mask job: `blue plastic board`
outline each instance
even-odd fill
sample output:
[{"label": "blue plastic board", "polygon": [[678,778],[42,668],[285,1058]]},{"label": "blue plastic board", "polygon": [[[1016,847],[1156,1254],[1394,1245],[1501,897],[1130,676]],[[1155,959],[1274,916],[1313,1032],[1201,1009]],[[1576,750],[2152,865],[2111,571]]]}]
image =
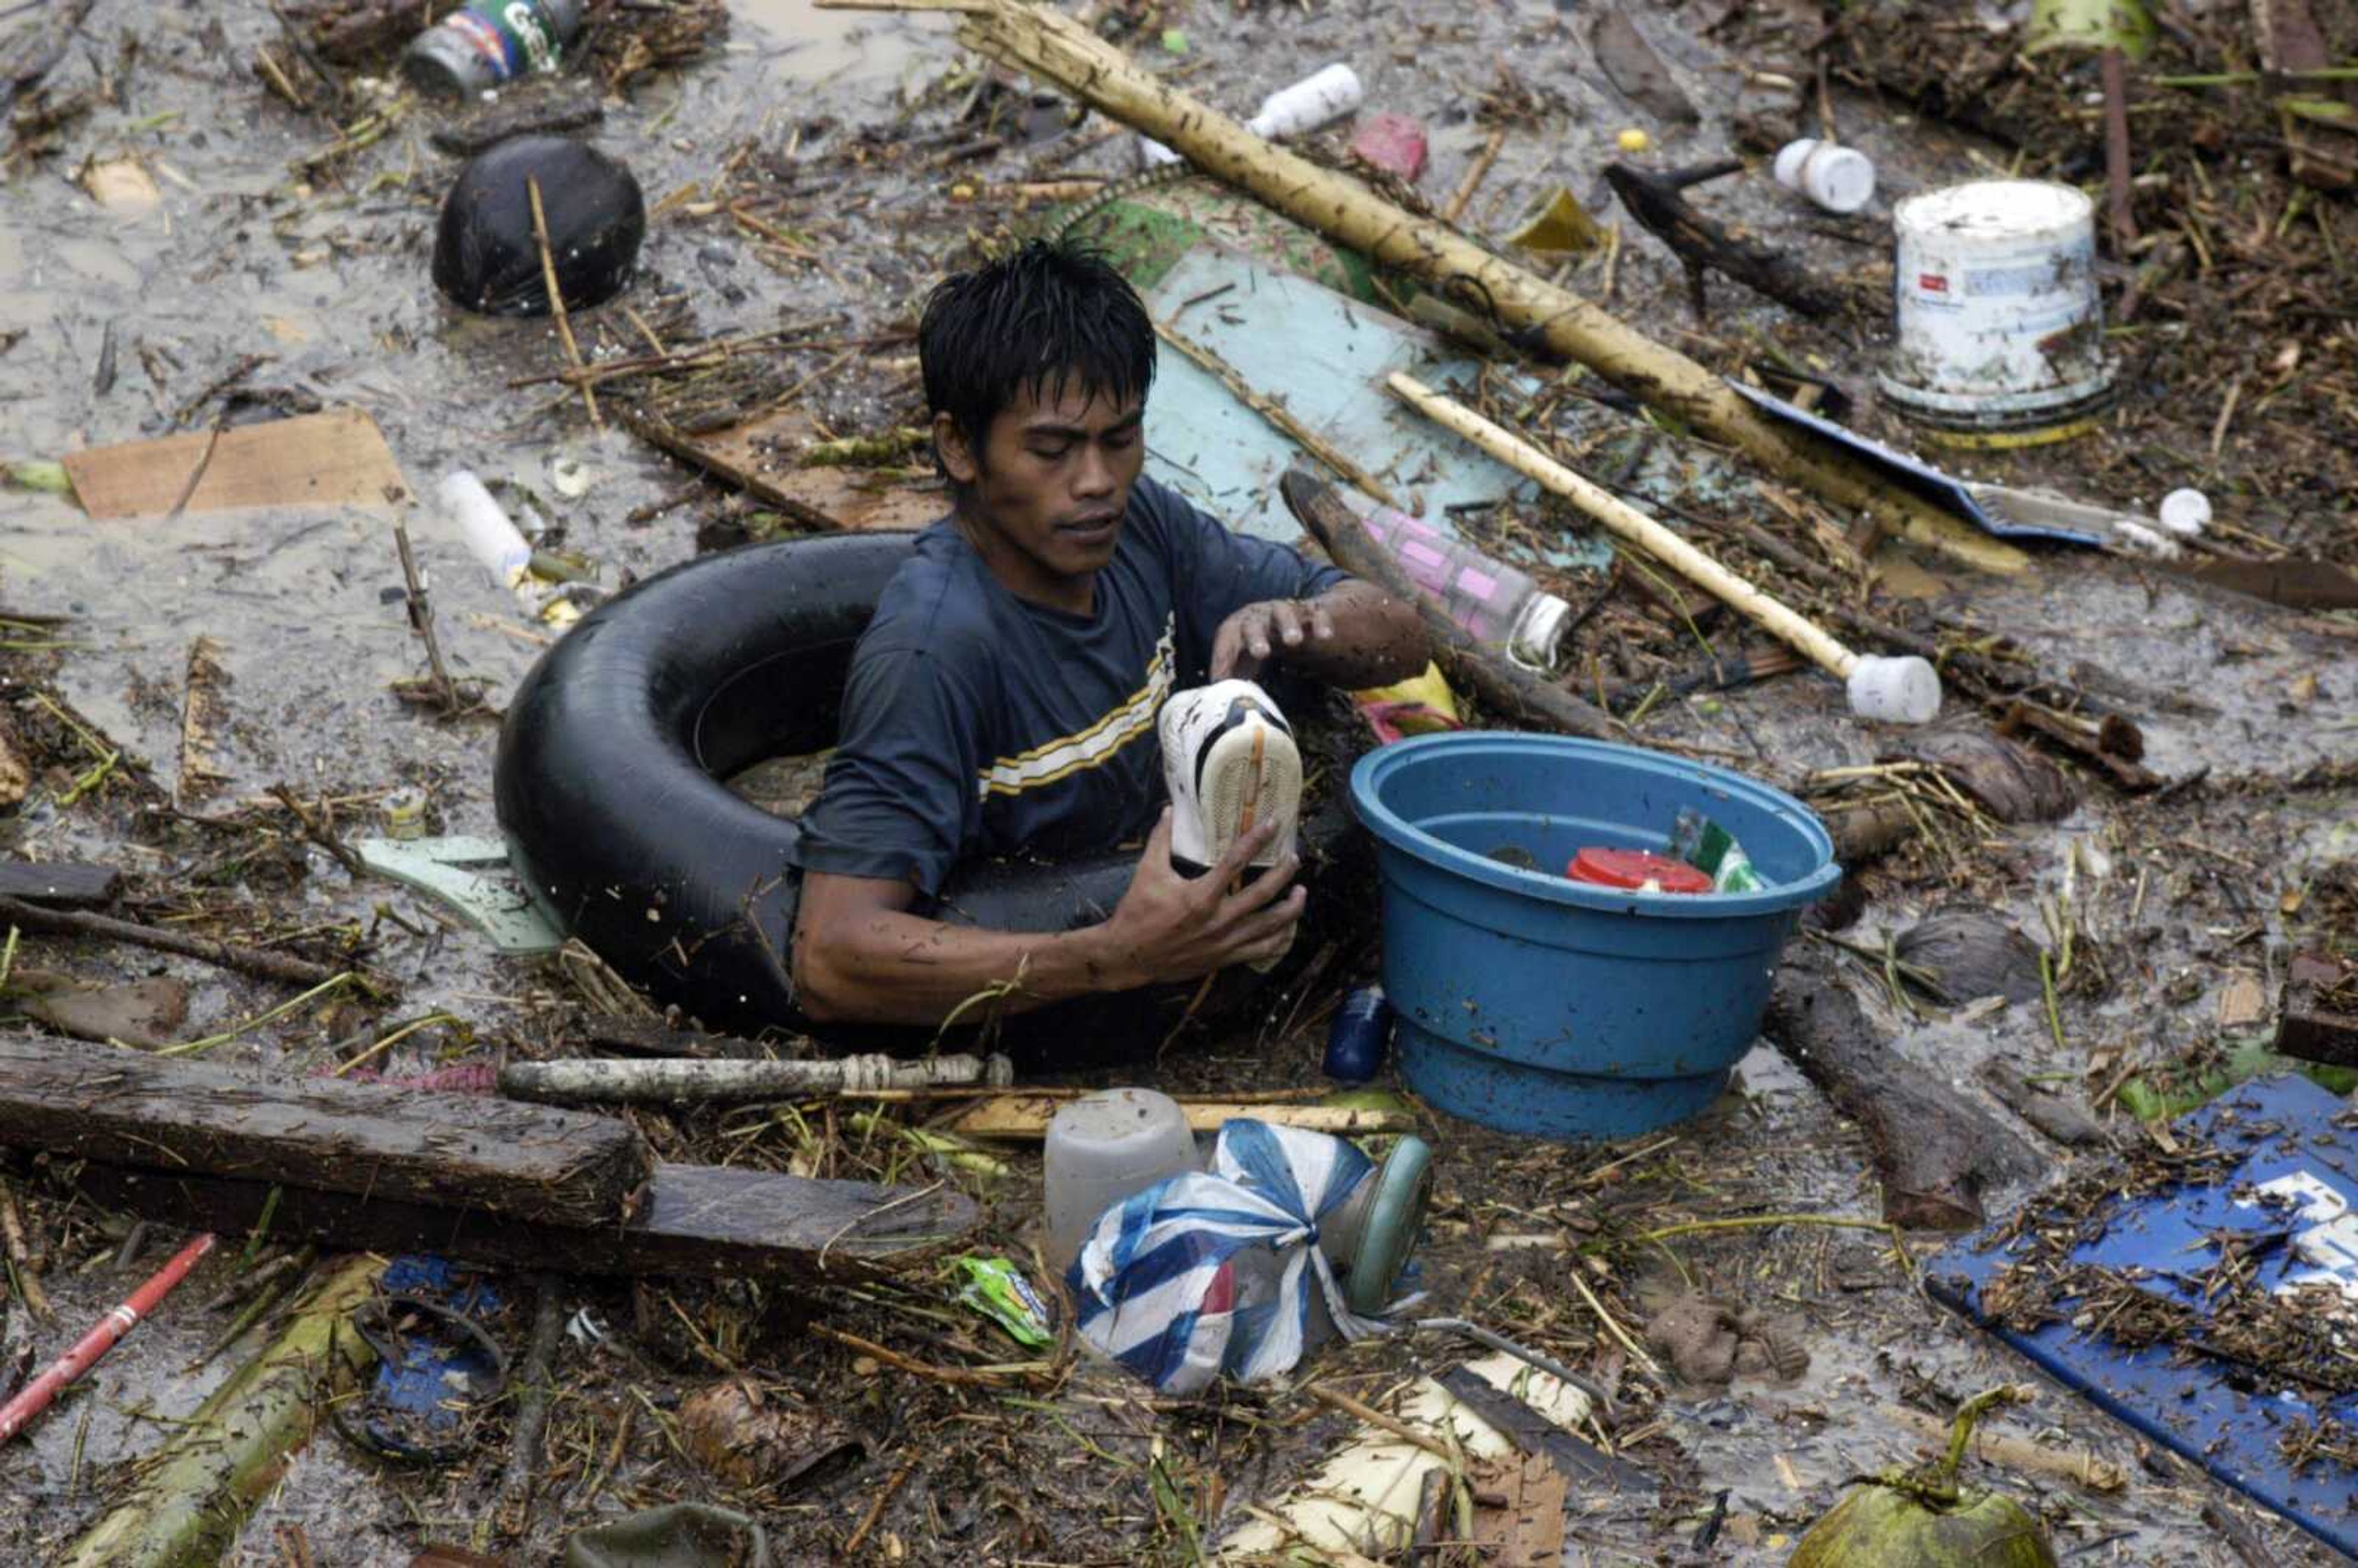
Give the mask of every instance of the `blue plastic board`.
[{"label": "blue plastic board", "polygon": [[[1305,278],[1260,267],[1240,255],[1207,244],[1190,251],[1148,296],[1149,308],[1174,332],[1215,355],[1291,417],[1388,484],[1404,501],[1415,491],[1426,523],[1454,535],[1446,507],[1537,497],[1537,485],[1401,404],[1384,389],[1386,375],[1406,370],[1433,385],[1469,385],[1477,368],[1472,361],[1452,357],[1436,336]],[[1279,497],[1277,481],[1289,466],[1305,462],[1294,442],[1174,348],[1158,343],[1147,470],[1241,533],[1290,542],[1302,532]],[[1603,565],[1611,555],[1601,530],[1572,540],[1553,558],[1560,567]]]},{"label": "blue plastic board", "polygon": [[2105,542],[2102,535],[2066,526],[2021,523],[1998,519],[1985,510],[1963,482],[1930,465],[1732,378],[1727,384],[1770,416],[1830,440],[1868,461],[1901,486],[1993,535],[2007,539],[2039,538],[2098,546]]},{"label": "blue plastic board", "polygon": [[[2072,1254],[2074,1262],[2151,1271],[2145,1287],[2201,1309],[2192,1281],[2219,1259],[2212,1235],[2265,1235],[2279,1238],[2257,1268],[2267,1288],[2330,1281],[2358,1300],[2358,1124],[2347,1102],[2299,1075],[2250,1082],[2180,1123],[2243,1161],[2227,1181],[2216,1185],[2189,1185],[2115,1204]],[[2303,1390],[2272,1384],[2264,1374],[2197,1356],[2179,1366],[2168,1346],[2131,1351],[2063,1323],[2050,1324],[2028,1335],[1995,1328],[1999,1337],[2094,1403],[2347,1554],[2358,1555],[2358,1476],[2328,1461],[2292,1474],[2278,1450],[2288,1423],[2327,1413],[2358,1424],[2358,1393],[2315,1404]],[[1935,1297],[1979,1323],[1980,1291],[2011,1260],[2015,1250],[1996,1239],[2003,1225],[1950,1249],[1929,1266],[1928,1284]]]}]

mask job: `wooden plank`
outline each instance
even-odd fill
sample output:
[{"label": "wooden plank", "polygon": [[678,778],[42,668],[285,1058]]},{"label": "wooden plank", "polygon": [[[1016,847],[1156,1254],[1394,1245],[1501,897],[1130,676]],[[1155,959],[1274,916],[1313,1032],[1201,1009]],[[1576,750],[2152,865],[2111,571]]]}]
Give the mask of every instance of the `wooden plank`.
[{"label": "wooden plank", "polygon": [[[1251,1119],[1341,1136],[1413,1132],[1415,1118],[1410,1110],[1282,1103],[1258,1103],[1183,1098],[1178,1102],[1193,1131],[1213,1133],[1228,1119]],[[984,1098],[945,1130],[960,1136],[1038,1141],[1044,1138],[1049,1120],[1068,1099],[1062,1097],[1015,1095]]]},{"label": "wooden plank", "polygon": [[2295,954],[2290,960],[2281,999],[2276,1049],[2284,1054],[2302,1060],[2343,1066],[2358,1066],[2358,963],[2318,954]]},{"label": "wooden plank", "polygon": [[1563,1560],[1568,1478],[1544,1456],[1535,1454],[1500,1460],[1475,1468],[1470,1478],[1476,1507],[1467,1541],[1479,1562],[1503,1568],[1553,1568]]},{"label": "wooden plank", "polygon": [[806,412],[789,407],[728,429],[706,435],[681,435],[648,422],[634,426],[637,433],[666,452],[789,514],[806,525],[845,531],[920,529],[946,515],[951,507],[946,490],[901,481],[879,483],[858,469],[800,466],[796,455],[817,433]]},{"label": "wooden plank", "polygon": [[[481,1210],[437,1207],[384,1197],[285,1187],[271,1219],[271,1234],[383,1252],[419,1251],[507,1269],[609,1275],[857,1279],[903,1270],[968,1242],[981,1217],[974,1200],[946,1187],[933,1191],[803,1178],[749,1170],[657,1163],[635,1213],[623,1225],[579,1227],[525,1221]],[[92,1162],[80,1168],[74,1184],[92,1202],[171,1226],[243,1233],[257,1223],[272,1187],[263,1181],[171,1173]]]},{"label": "wooden plank", "polygon": [[38,863],[11,859],[0,860],[0,896],[56,907],[81,908],[112,903],[121,888],[122,873],[111,868],[71,862]]},{"label": "wooden plank", "polygon": [[254,1071],[46,1039],[0,1037],[0,1146],[124,1164],[146,1165],[447,1206],[477,1206],[514,1217],[589,1227],[619,1221],[653,1166],[646,1148],[625,1122],[583,1112],[478,1097],[434,1095],[325,1078],[265,1080]]},{"label": "wooden plank", "polygon": [[81,505],[93,520],[165,515],[187,494],[186,511],[196,512],[269,505],[347,505],[384,507],[407,496],[406,481],[373,419],[362,409],[345,407],[214,433],[203,431],[70,453],[62,460]]}]

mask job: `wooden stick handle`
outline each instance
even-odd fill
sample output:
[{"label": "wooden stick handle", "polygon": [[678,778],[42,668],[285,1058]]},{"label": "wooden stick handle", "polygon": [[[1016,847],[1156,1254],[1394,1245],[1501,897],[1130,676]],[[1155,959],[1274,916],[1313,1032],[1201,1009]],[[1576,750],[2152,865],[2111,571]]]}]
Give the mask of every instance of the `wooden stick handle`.
[{"label": "wooden stick handle", "polygon": [[1812,622],[1728,569],[1682,537],[1482,416],[1405,374],[1395,373],[1387,379],[1390,391],[1422,413],[1574,504],[1614,532],[1750,619],[1838,678],[1847,678],[1860,657]]}]

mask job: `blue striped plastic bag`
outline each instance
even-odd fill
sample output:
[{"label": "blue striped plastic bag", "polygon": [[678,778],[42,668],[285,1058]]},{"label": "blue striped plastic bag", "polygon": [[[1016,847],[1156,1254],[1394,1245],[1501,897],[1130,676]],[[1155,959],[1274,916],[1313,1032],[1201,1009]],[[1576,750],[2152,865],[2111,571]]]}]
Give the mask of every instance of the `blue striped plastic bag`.
[{"label": "blue striped plastic bag", "polygon": [[1382,1322],[1352,1314],[1318,1241],[1318,1222],[1337,1209],[1375,1168],[1367,1156],[1343,1139],[1249,1120],[1231,1120],[1217,1134],[1210,1173],[1185,1173],[1134,1195],[1105,1214],[1084,1243],[1067,1276],[1079,1307],[1077,1332],[1095,1347],[1167,1393],[1195,1393],[1224,1374],[1249,1384],[1281,1375],[1298,1363],[1311,1335],[1313,1291],[1337,1331],[1349,1341],[1384,1331]]}]

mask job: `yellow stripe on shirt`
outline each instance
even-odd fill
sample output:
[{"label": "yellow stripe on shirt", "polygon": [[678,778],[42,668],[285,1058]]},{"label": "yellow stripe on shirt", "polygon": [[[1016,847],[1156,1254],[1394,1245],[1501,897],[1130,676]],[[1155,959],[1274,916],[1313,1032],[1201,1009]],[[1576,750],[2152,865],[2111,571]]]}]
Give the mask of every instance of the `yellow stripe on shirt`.
[{"label": "yellow stripe on shirt", "polygon": [[1175,638],[1175,617],[1159,642],[1143,687],[1087,728],[1015,755],[996,760],[979,778],[979,793],[986,798],[993,795],[1012,795],[1055,783],[1081,771],[1102,765],[1150,728],[1172,688]]}]

